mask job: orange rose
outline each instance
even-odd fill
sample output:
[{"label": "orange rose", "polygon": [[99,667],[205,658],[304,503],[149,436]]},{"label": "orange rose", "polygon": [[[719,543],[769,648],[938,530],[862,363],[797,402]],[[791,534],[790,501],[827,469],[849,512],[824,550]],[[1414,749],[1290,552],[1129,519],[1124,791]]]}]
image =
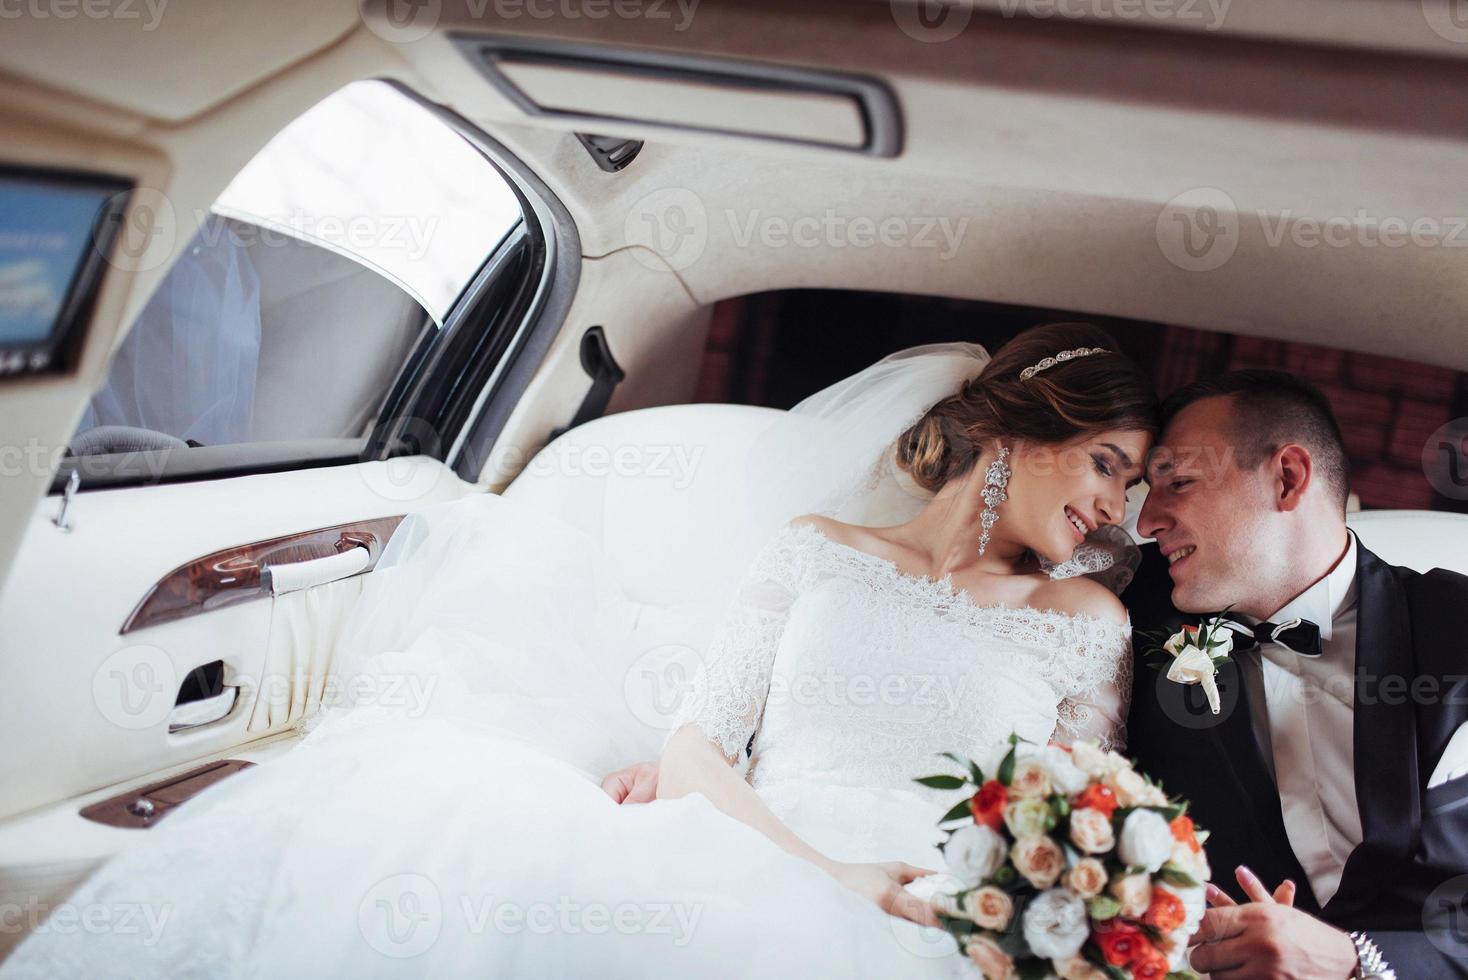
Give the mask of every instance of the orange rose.
[{"label": "orange rose", "polygon": [[1152,899],[1142,921],[1162,933],[1169,933],[1183,925],[1186,919],[1186,910],[1181,898],[1162,887],[1154,887],[1152,891]]},{"label": "orange rose", "polygon": [[1128,923],[1116,920],[1097,924],[1093,934],[1093,938],[1107,963],[1119,967],[1133,963],[1150,947],[1145,938],[1137,927]]},{"label": "orange rose", "polygon": [[1180,815],[1171,821],[1169,825],[1176,840],[1187,845],[1191,851],[1197,854],[1200,850],[1200,845],[1196,838],[1194,821],[1186,815]]},{"label": "orange rose", "polygon": [[970,801],[970,808],[976,823],[987,826],[998,833],[1003,831],[1003,815],[1008,802],[1008,789],[996,780],[992,779],[983,784]]},{"label": "orange rose", "polygon": [[1143,952],[1131,964],[1131,970],[1134,980],[1164,980],[1170,971],[1168,959],[1148,943]]},{"label": "orange rose", "polygon": [[1113,815],[1119,804],[1115,794],[1111,788],[1098,783],[1089,786],[1074,798],[1072,805],[1074,809],[1092,808],[1099,811],[1109,820]]}]

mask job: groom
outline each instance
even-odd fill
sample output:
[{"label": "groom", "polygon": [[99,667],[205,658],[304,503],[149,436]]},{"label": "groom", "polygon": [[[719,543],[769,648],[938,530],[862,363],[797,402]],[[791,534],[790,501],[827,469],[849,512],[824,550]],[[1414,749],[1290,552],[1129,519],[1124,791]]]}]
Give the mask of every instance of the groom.
[{"label": "groom", "polygon": [[[1439,570],[1424,575],[1387,565],[1356,540],[1344,523],[1349,474],[1340,432],[1326,399],[1310,385],[1282,372],[1242,371],[1189,385],[1163,403],[1164,428],[1148,469],[1149,492],[1136,527],[1155,540],[1124,599],[1137,629],[1138,663],[1128,721],[1128,747],[1143,770],[1192,803],[1191,815],[1213,834],[1206,847],[1218,879],[1236,874],[1243,891],[1213,901],[1191,961],[1196,970],[1234,978],[1275,976],[1348,977],[1369,961],[1373,942],[1399,978],[1468,975],[1468,577]],[[1220,710],[1214,715],[1197,687],[1184,687],[1142,664],[1149,645],[1141,631],[1171,631],[1226,607],[1252,628],[1253,638],[1235,632],[1234,652],[1219,670]],[[1298,887],[1293,907],[1266,891],[1287,879]]]},{"label": "groom", "polygon": [[[1191,815],[1212,834],[1206,850],[1220,880],[1237,874],[1246,890],[1216,897],[1191,958],[1195,969],[1227,978],[1372,976],[1371,943],[1400,978],[1468,976],[1468,680],[1468,578],[1439,570],[1425,575],[1386,565],[1357,541],[1344,524],[1349,472],[1340,432],[1327,402],[1313,387],[1283,372],[1245,371],[1189,385],[1163,405],[1165,426],[1149,467],[1149,493],[1138,522],[1140,534],[1156,538],[1124,599],[1132,614],[1138,659],[1128,721],[1128,746],[1143,770],[1192,803]],[[1167,631],[1227,607],[1247,624],[1303,622],[1287,633],[1260,626],[1264,643],[1247,650],[1243,635],[1219,674],[1220,712],[1212,714],[1199,688],[1179,685],[1144,665],[1153,630]],[[609,776],[603,787],[619,802],[643,802],[655,796],[657,766],[647,763]],[[1293,905],[1266,890],[1288,879],[1297,886]]]}]

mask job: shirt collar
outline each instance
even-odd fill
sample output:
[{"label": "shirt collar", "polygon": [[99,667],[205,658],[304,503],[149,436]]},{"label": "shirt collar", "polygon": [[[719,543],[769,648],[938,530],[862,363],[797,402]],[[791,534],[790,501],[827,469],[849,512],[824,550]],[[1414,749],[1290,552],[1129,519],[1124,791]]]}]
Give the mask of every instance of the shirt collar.
[{"label": "shirt collar", "polygon": [[1348,544],[1344,555],[1328,573],[1270,617],[1269,621],[1278,624],[1297,618],[1311,621],[1319,625],[1321,640],[1331,639],[1333,620],[1352,605],[1356,599],[1357,543],[1354,533],[1347,529]]}]

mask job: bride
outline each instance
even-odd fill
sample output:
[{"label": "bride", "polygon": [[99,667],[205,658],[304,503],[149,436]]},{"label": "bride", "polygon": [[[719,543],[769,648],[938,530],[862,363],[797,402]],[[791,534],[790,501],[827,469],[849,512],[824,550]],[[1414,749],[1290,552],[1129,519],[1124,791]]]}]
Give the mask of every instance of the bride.
[{"label": "bride", "polygon": [[[1130,574],[1118,524],[1156,428],[1150,383],[1098,328],[1061,323],[1026,331],[991,358],[972,344],[906,350],[808,399],[770,430],[750,456],[748,507],[725,528],[737,586],[709,582],[705,604],[657,614],[691,624],[717,606],[723,613],[674,723],[655,733],[626,678],[648,658],[650,609],[624,597],[580,532],[490,494],[405,520],[368,584],[337,656],[341,696],[288,755],[213,786],[95,874],[66,904],[132,908],[156,928],[38,929],[0,969],[0,980],[40,977],[547,976],[954,976],[973,970],[919,899],[940,887],[934,825],[954,796],[913,784],[949,751],[981,759],[1012,732],[1039,743],[1087,738],[1120,748],[1131,666],[1129,621],[1116,595]],[[655,803],[618,807],[598,788],[600,774],[653,754],[665,734]],[[739,551],[748,541],[763,542],[750,562]]]}]

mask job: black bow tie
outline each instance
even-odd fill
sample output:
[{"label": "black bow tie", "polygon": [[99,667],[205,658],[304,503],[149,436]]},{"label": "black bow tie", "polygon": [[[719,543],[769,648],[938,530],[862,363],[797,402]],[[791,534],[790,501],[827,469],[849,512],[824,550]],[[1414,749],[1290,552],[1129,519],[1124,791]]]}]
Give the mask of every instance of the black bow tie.
[{"label": "black bow tie", "polygon": [[1234,631],[1234,650],[1242,652],[1267,643],[1276,643],[1302,656],[1317,657],[1323,653],[1319,626],[1313,622],[1297,618],[1282,624],[1263,622],[1253,625],[1225,616],[1224,624]]}]

